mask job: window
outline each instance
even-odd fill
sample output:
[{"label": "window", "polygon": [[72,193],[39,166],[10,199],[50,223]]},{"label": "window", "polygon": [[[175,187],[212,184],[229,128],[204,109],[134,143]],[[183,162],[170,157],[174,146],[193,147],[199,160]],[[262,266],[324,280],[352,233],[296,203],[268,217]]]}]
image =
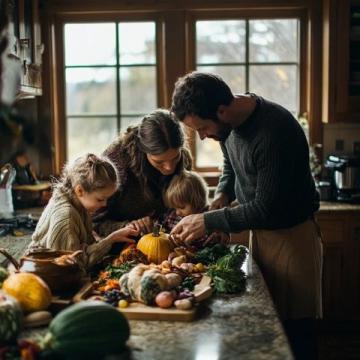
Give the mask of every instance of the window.
[{"label": "window", "polygon": [[101,153],[116,137],[119,132],[124,130],[130,125],[136,124],[143,116],[157,107],[157,86],[155,22],[66,23],[64,29],[65,71],[66,115],[66,141],[67,159],[71,160],[86,152]]},{"label": "window", "polygon": [[[308,26],[318,20],[311,4],[282,6],[276,3],[267,3],[263,8],[242,3],[235,4],[210,5],[205,10],[192,2],[181,4],[166,0],[151,6],[141,5],[127,5],[117,2],[89,4],[76,0],[75,8],[67,2],[47,3],[46,10],[51,15],[44,28],[45,58],[44,65],[48,66],[51,77],[43,98],[52,110],[54,154],[51,172],[58,173],[66,160],[70,160],[86,151],[101,152],[123,131],[131,124],[136,124],[146,114],[159,107],[170,108],[174,84],[179,77],[193,70],[209,71],[219,74],[228,83],[235,94],[250,91],[280,103],[295,114],[307,112],[311,127],[311,142],[321,142],[321,124],[316,122],[321,113],[321,94],[319,86],[319,50],[321,46],[316,26]],[[222,155],[218,143],[211,140],[200,141],[190,130],[189,142],[194,158],[195,169],[201,172],[215,184],[222,161]]]},{"label": "window", "polygon": [[[277,102],[285,107],[295,115],[299,113],[300,61],[299,31],[300,21],[295,18],[285,19],[204,20],[196,21],[196,70],[215,73],[221,76],[229,85],[234,94],[239,94],[247,91],[256,93],[270,100]],[[216,141],[209,139],[201,141],[197,135],[195,149],[196,169],[218,169],[222,163],[222,155],[219,145]]]}]

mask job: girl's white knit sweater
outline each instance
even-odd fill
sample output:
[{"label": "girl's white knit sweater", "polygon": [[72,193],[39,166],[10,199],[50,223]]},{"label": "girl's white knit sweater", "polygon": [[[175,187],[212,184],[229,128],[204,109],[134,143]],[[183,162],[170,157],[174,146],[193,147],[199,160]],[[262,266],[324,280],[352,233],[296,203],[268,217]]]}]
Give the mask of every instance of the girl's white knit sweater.
[{"label": "girl's white knit sweater", "polygon": [[83,261],[85,266],[89,267],[93,265],[103,258],[103,256],[111,249],[111,243],[108,239],[96,241],[92,233],[92,223],[90,217],[81,204],[70,200],[67,195],[56,190],[53,195],[41,216],[32,237],[32,241],[29,246],[29,250],[44,248],[48,248],[56,250],[69,250],[74,251],[79,250],[83,250]]}]

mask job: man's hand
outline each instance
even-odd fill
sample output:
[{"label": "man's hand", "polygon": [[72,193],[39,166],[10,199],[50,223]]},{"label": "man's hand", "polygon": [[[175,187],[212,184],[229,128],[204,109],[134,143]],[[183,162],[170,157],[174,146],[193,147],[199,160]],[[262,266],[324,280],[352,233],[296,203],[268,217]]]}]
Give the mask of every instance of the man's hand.
[{"label": "man's hand", "polygon": [[196,214],[190,215],[185,217],[175,226],[171,232],[172,236],[177,243],[181,242],[181,243],[189,245],[195,240],[205,235],[206,232],[204,220],[204,214]]},{"label": "man's hand", "polygon": [[209,208],[209,210],[213,210],[220,209],[229,205],[229,198],[227,194],[225,193],[219,193],[215,195],[214,199],[210,205]]}]

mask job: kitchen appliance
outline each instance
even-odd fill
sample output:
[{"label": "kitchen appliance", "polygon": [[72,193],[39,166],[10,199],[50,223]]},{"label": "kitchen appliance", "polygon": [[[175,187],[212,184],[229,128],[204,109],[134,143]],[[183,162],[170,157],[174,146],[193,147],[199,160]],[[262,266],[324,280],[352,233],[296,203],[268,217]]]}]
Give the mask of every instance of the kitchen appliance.
[{"label": "kitchen appliance", "polygon": [[334,194],[333,187],[330,181],[320,181],[316,183],[316,187],[319,193],[321,202],[322,201],[329,201],[334,200]]},{"label": "kitchen appliance", "polygon": [[356,155],[329,155],[326,161],[325,166],[330,172],[332,185],[335,191],[335,196],[336,200],[340,201],[349,202],[360,203],[360,156]]}]

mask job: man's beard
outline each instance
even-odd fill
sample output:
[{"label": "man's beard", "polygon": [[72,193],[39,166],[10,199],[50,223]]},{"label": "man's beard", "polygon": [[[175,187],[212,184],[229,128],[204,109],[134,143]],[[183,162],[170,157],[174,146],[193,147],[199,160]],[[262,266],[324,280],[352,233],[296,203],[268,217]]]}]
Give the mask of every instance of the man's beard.
[{"label": "man's beard", "polygon": [[226,140],[230,133],[232,129],[229,125],[223,123],[219,120],[218,119],[218,124],[220,125],[218,133],[216,135],[212,135],[208,136],[207,137],[212,139],[216,141],[222,142]]}]

